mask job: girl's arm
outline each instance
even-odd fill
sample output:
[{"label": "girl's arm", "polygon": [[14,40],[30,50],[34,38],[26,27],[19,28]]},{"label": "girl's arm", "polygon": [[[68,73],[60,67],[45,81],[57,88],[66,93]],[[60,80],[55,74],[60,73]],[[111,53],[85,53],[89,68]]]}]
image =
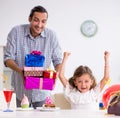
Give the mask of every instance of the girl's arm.
[{"label": "girl's arm", "polygon": [[64,54],[61,66],[59,73],[59,77],[61,82],[62,82],[63,86],[66,87],[67,81],[68,81],[66,77],[65,76],[65,70],[66,62],[70,54],[69,52],[64,52]]},{"label": "girl's arm", "polygon": [[104,68],[104,76],[100,83],[100,90],[102,91],[104,87],[108,81],[110,77],[109,72],[109,52],[105,51],[104,54],[104,59],[105,63]]}]

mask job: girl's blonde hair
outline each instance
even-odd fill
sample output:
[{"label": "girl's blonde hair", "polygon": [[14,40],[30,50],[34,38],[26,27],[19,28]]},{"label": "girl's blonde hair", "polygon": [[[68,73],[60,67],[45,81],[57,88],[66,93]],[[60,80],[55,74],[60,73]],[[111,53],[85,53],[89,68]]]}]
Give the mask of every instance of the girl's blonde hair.
[{"label": "girl's blonde hair", "polygon": [[93,84],[91,85],[90,89],[94,88],[96,85],[96,81],[95,77],[94,77],[92,72],[90,68],[86,66],[80,66],[74,71],[73,78],[72,76],[69,80],[69,83],[72,87],[77,89],[77,86],[76,88],[74,81],[75,83],[76,78],[77,78],[83,75],[84,74],[88,74],[89,75],[91,80],[93,80]]}]

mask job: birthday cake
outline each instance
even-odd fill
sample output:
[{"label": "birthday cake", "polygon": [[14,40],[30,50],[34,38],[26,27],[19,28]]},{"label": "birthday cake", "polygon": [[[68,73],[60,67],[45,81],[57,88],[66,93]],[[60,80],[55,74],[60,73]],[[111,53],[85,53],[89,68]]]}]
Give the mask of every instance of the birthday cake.
[{"label": "birthday cake", "polygon": [[21,107],[24,108],[29,108],[29,102],[27,97],[24,93],[24,96],[21,102]]}]

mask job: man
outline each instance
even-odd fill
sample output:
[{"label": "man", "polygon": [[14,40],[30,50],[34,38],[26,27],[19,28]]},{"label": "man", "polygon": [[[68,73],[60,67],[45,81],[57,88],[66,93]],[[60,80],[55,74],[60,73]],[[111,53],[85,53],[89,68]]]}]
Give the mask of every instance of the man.
[{"label": "man", "polygon": [[12,77],[12,85],[14,88],[16,95],[16,99],[17,107],[20,107],[21,101],[23,97],[24,93],[28,98],[30,103],[34,108],[42,106],[44,104],[46,96],[50,94],[50,91],[42,90],[34,90],[36,89],[30,90],[26,90],[24,87],[23,68],[25,64],[25,56],[34,50],[38,50],[42,52],[42,53],[45,57],[44,68],[47,69],[51,64],[52,61],[56,71],[58,72],[60,68],[62,60],[62,51],[55,33],[51,30],[45,27],[47,22],[48,17],[48,13],[46,9],[44,7],[40,6],[35,6],[31,11],[31,12],[29,16],[29,24],[25,24],[14,27],[9,33],[7,39],[7,43],[4,56],[4,61],[5,65],[13,70]]}]

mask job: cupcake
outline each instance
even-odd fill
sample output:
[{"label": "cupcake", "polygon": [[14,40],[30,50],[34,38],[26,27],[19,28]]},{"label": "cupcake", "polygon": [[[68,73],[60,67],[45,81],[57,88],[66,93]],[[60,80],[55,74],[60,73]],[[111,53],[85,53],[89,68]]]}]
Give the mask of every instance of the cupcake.
[{"label": "cupcake", "polygon": [[43,106],[43,107],[50,108],[54,108],[55,106],[55,105],[52,100],[51,97],[46,97],[46,100],[44,105]]},{"label": "cupcake", "polygon": [[24,108],[29,108],[29,102],[27,97],[24,93],[24,96],[21,102],[21,107]]}]

